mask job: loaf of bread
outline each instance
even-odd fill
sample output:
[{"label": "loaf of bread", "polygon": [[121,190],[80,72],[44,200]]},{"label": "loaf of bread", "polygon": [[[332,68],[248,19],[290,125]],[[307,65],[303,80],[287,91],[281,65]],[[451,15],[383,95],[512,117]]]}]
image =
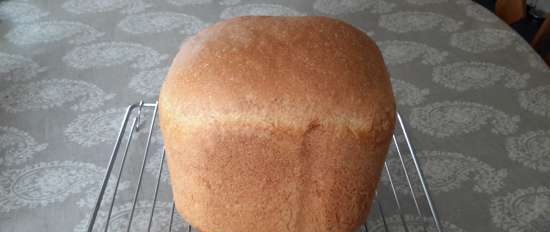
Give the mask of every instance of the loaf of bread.
[{"label": "loaf of bread", "polygon": [[203,232],[350,232],[365,221],[377,186],[394,127],[395,105],[389,77],[379,49],[367,35],[344,22],[324,17],[240,17],[213,24],[184,43],[172,64],[161,90],[159,106],[160,124],[167,153],[167,159],[175,203],[178,212],[192,225]]}]

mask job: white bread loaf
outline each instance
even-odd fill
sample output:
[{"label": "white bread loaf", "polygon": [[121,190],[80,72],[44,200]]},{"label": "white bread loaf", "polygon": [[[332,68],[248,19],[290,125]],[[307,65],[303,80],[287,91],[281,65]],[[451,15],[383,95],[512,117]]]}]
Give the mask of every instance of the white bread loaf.
[{"label": "white bread loaf", "polygon": [[160,94],[160,124],[167,152],[167,159],[177,211],[188,221],[202,232],[349,232],[356,228],[366,219],[379,179],[394,127],[395,105],[389,77],[380,52],[375,43],[362,32],[343,22],[323,17],[241,17],[214,24],[186,41],[173,62]]}]

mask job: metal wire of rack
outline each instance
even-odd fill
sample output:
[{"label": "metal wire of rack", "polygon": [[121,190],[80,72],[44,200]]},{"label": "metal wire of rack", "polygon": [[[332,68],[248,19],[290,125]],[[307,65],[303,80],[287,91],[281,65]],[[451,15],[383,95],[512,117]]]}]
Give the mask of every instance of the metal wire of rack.
[{"label": "metal wire of rack", "polygon": [[[124,115],[116,141],[112,151],[96,202],[88,222],[86,231],[137,231],[133,228],[138,199],[143,188],[148,186],[143,184],[145,166],[154,154],[150,150],[153,131],[156,127],[158,102],[148,103],[141,102],[128,106]],[[377,190],[369,218],[357,231],[367,232],[372,231],[431,231],[443,232],[444,227],[440,222],[436,208],[431,198],[429,189],[423,174],[419,161],[412,145],[402,117],[398,113],[397,118],[397,125],[393,138],[392,148],[384,167],[383,180]],[[120,225],[115,228],[111,225],[113,220],[112,215],[114,206],[120,191],[121,176],[127,168],[130,155],[140,155],[129,151],[136,139],[136,132],[141,131],[146,127],[146,141],[143,145],[142,156],[137,159],[138,166],[137,184],[128,205],[128,214],[125,228],[121,230]],[[141,229],[148,231],[175,231],[174,223],[179,216],[175,211],[175,205],[170,198],[169,217],[161,229],[153,229],[153,218],[158,208],[159,189],[165,157],[165,151],[156,153],[160,156],[158,171],[154,177],[149,204],[147,204],[148,216],[139,218],[142,224],[145,217],[146,225]],[[179,225],[179,230],[189,232],[194,230],[190,224]],[[399,189],[407,189],[406,193],[398,190],[396,178],[405,178],[399,183],[407,183]],[[397,165],[387,165],[390,160],[398,163],[402,170],[394,170]],[[144,110],[154,111],[146,118]],[[102,223],[96,223],[101,216]],[[398,213],[390,216],[391,211]],[[107,192],[108,187],[115,188]],[[115,170],[115,162],[117,164],[118,170]],[[411,216],[407,211],[414,212]],[[392,155],[397,156],[390,159]],[[399,171],[400,175],[395,174]]]}]

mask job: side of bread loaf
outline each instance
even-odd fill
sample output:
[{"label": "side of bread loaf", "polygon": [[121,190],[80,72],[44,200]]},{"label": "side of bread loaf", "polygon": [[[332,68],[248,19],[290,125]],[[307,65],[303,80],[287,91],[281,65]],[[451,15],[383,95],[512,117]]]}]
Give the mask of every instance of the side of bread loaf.
[{"label": "side of bread loaf", "polygon": [[360,31],[342,22],[324,17],[241,17],[218,23],[200,32],[185,43],[174,60],[160,94],[160,123],[168,156],[167,160],[177,209],[190,223],[204,232],[283,231],[304,232],[352,231],[366,218],[378,181],[393,130],[395,117],[395,105],[389,78],[380,53],[374,42]]}]

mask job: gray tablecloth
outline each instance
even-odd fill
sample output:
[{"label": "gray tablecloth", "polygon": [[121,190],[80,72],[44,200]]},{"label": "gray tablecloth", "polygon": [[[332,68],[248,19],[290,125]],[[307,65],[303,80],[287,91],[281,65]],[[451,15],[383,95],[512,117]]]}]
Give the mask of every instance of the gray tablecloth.
[{"label": "gray tablecloth", "polygon": [[[371,36],[381,48],[391,75],[399,109],[408,123],[426,175],[447,231],[498,231],[515,232],[550,231],[550,72],[544,63],[528,45],[506,25],[489,12],[467,0],[357,0],[273,1],[267,2],[232,0],[103,0],[99,1],[77,0],[51,1],[0,1],[0,8],[0,191],[0,231],[82,231],[89,213],[126,105],[143,99],[154,100],[168,67],[182,40],[208,25],[222,19],[243,15],[324,15],[339,18],[356,26]],[[161,203],[158,214],[167,219],[169,203]],[[128,209],[128,205],[120,204],[115,209],[115,214]],[[147,166],[145,176],[151,176],[157,167]],[[139,217],[147,212],[138,210]]]}]

